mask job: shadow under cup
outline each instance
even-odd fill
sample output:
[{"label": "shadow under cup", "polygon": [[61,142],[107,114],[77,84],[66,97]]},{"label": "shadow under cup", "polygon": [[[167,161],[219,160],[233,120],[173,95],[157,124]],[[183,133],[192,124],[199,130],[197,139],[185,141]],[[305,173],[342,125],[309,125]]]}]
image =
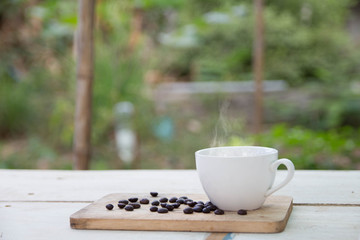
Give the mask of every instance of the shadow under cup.
[{"label": "shadow under cup", "polygon": [[[235,147],[223,147],[209,148],[200,150],[195,153],[197,171],[204,190],[211,202],[223,210],[232,211],[236,211],[240,209],[249,210],[260,208],[268,196],[288,183],[293,176],[294,171],[294,167],[291,161],[287,159],[278,160],[278,151],[272,148],[251,146],[237,146]],[[274,181],[277,168],[280,164],[284,164],[288,169],[288,176],[284,181],[274,188],[272,188]]]}]

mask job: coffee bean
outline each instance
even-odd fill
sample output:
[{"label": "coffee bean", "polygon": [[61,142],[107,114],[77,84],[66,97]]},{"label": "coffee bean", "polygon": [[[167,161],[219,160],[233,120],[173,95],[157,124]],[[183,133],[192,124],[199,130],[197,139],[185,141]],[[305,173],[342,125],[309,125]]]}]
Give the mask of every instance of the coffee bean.
[{"label": "coffee bean", "polygon": [[153,198],[154,197],[158,196],[158,192],[150,192],[150,194]]},{"label": "coffee bean", "polygon": [[130,202],[127,200],[119,200],[118,203],[128,204]]},{"label": "coffee bean", "polygon": [[152,206],[151,208],[150,206],[150,211],[153,212],[154,212],[158,211],[158,207],[154,206]]},{"label": "coffee bean", "polygon": [[129,203],[129,205],[133,206],[134,209],[137,209],[141,207],[142,206],[138,203]]},{"label": "coffee bean", "polygon": [[131,205],[126,205],[125,208],[126,211],[133,211],[134,209],[135,208]]},{"label": "coffee bean", "polygon": [[106,207],[108,210],[112,210],[114,206],[111,204],[107,204]]},{"label": "coffee bean", "polygon": [[160,202],[158,200],[155,200],[150,204],[154,206],[159,206]]},{"label": "coffee bean", "polygon": [[138,198],[134,198],[136,197],[132,198],[127,199],[131,202],[137,202],[138,200]]},{"label": "coffee bean", "polygon": [[247,215],[247,211],[242,209],[240,210],[238,210],[237,214],[242,215]]},{"label": "coffee bean", "polygon": [[161,208],[156,211],[159,213],[168,213],[168,209],[166,208]]},{"label": "coffee bean", "polygon": [[224,213],[224,211],[220,209],[217,209],[213,212],[217,215],[223,215]]},{"label": "coffee bean", "polygon": [[189,204],[187,203],[192,202],[194,201],[191,199],[185,199],[185,204]]},{"label": "coffee bean", "polygon": [[204,205],[213,205],[211,201],[207,201]]},{"label": "coffee bean", "polygon": [[198,207],[202,209],[203,207],[204,209],[204,205],[198,203],[193,207]]},{"label": "coffee bean", "polygon": [[182,211],[186,214],[191,214],[195,211],[191,208],[189,207],[186,208]]},{"label": "coffee bean", "polygon": [[198,201],[197,204],[205,205],[204,204],[204,202],[202,201]]},{"label": "coffee bean", "polygon": [[122,209],[127,205],[123,203],[122,203],[118,203],[118,207],[121,209]]},{"label": "coffee bean", "polygon": [[170,204],[171,203],[175,203],[178,199],[177,197],[173,197],[169,199]]},{"label": "coffee bean", "polygon": [[217,208],[218,207],[214,205],[210,205],[208,208],[212,211],[215,211]]},{"label": "coffee bean", "polygon": [[162,198],[160,198],[159,201],[162,202],[167,202],[168,200],[168,198],[164,197]]},{"label": "coffee bean", "polygon": [[179,198],[183,199],[188,199],[188,197],[186,196],[183,196]]},{"label": "coffee bean", "polygon": [[194,207],[196,204],[196,202],[190,201],[186,204],[190,207]]},{"label": "coffee bean", "polygon": [[184,204],[185,203],[184,199],[179,198],[176,202],[180,204]]},{"label": "coffee bean", "polygon": [[164,208],[166,207],[167,203],[160,203],[160,206]]},{"label": "coffee bean", "polygon": [[198,212],[202,212],[202,208],[200,207],[195,207],[194,206],[193,211]]},{"label": "coffee bean", "polygon": [[168,204],[164,207],[166,208],[170,211],[173,211],[174,207],[173,205],[169,204]]},{"label": "coffee bean", "polygon": [[202,212],[205,213],[209,213],[212,211],[210,209],[205,207],[205,208],[202,209]]},{"label": "coffee bean", "polygon": [[179,208],[180,206],[180,204],[178,203],[174,203],[171,205],[175,207],[173,208]]},{"label": "coffee bean", "polygon": [[144,198],[140,200],[140,203],[143,204],[149,204],[149,200],[146,198]]}]

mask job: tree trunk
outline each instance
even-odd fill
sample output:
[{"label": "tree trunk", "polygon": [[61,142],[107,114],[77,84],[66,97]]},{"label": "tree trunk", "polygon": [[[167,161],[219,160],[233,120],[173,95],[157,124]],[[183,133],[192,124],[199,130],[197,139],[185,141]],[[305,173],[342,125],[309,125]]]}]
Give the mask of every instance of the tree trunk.
[{"label": "tree trunk", "polygon": [[73,169],[84,170],[89,169],[89,164],[91,156],[91,123],[92,93],[93,71],[93,60],[94,50],[93,37],[95,0],[79,0],[78,19],[78,25],[76,43],[76,73],[77,79],[76,102],[75,116],[74,151],[74,162]]},{"label": "tree trunk", "polygon": [[254,133],[258,134],[262,131],[263,119],[263,76],[264,54],[264,32],[263,9],[263,0],[254,0],[255,20],[255,29],[253,49],[253,67],[255,86],[255,103],[254,126]]}]

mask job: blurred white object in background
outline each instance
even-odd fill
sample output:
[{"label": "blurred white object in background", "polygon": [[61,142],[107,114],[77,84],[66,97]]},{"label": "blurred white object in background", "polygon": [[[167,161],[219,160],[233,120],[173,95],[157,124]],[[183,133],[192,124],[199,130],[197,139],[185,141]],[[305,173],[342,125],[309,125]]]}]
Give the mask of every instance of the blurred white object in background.
[{"label": "blurred white object in background", "polygon": [[136,139],[136,135],[134,131],[132,121],[133,123],[134,105],[130,102],[120,102],[115,105],[114,111],[115,119],[115,136],[117,152],[119,157],[122,161],[126,163],[130,163],[134,160],[135,156],[136,145],[137,145]]}]

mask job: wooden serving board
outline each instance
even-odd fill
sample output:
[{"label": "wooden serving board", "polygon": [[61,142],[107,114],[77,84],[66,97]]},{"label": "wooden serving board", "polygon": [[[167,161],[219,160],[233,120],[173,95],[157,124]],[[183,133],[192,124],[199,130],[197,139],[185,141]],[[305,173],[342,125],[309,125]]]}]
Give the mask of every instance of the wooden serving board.
[{"label": "wooden serving board", "polygon": [[[169,194],[152,197],[148,194],[133,194],[115,193],[110,194],[91,204],[71,215],[70,220],[71,227],[77,229],[139,230],[178,231],[193,231],[216,232],[241,232],[264,233],[273,233],[283,231],[286,225],[292,209],[292,197],[286,196],[270,196],[260,209],[249,211],[247,215],[239,215],[235,212],[227,212],[226,210],[224,215],[216,215],[212,212],[208,214],[200,213],[184,214],[183,209],[188,205],[182,205],[178,208],[165,214],[161,214],[149,211],[151,204],[146,205],[142,204],[140,208],[133,211],[126,211],[117,207],[117,202],[123,199],[127,199],[131,197],[148,198],[151,202],[162,197],[182,197],[177,194]],[[200,195],[188,194],[187,197],[197,201],[209,201],[205,195]],[[110,203],[114,205],[114,210],[108,210],[104,207]]]}]

